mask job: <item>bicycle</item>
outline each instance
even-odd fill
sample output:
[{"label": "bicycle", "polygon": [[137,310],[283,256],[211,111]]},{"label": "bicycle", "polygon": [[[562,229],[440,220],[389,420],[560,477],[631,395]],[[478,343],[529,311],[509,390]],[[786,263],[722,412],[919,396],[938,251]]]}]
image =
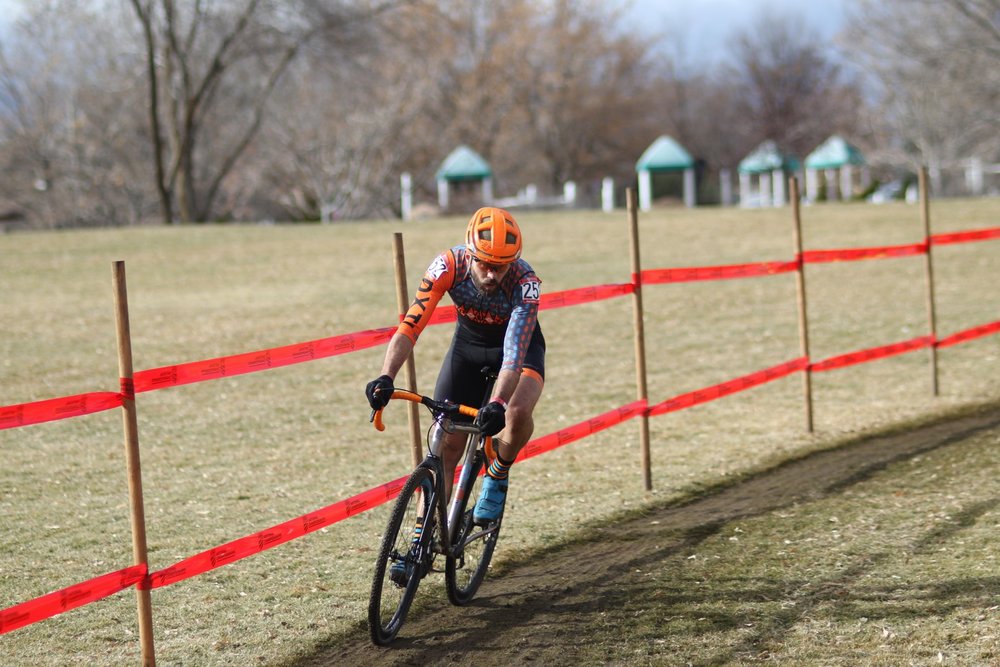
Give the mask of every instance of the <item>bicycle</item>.
[{"label": "bicycle", "polygon": [[[371,639],[375,645],[385,646],[392,642],[403,625],[421,580],[434,569],[434,562],[439,554],[445,557],[445,580],[450,603],[459,606],[469,604],[484,579],[497,542],[503,516],[485,526],[477,525],[473,519],[473,506],[479,495],[482,475],[494,456],[491,437],[485,435],[471,423],[454,420],[460,415],[475,418],[477,409],[397,389],[391,398],[421,403],[430,410],[434,419],[427,436],[428,454],[405,482],[397,498],[382,540],[372,583],[368,615]],[[446,434],[456,432],[469,434],[449,508],[445,486],[443,462],[439,455],[442,442]],[[372,412],[371,420],[379,431],[384,430],[380,410]]]}]

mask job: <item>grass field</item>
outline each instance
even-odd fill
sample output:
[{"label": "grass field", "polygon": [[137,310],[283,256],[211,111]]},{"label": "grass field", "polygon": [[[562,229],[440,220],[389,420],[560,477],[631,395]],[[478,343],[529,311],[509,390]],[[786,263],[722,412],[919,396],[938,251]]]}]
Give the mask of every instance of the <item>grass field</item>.
[{"label": "grass field", "polygon": [[[141,369],[262,349],[391,324],[395,319],[391,235],[403,230],[411,289],[434,253],[458,241],[465,221],[455,218],[407,225],[350,223],[324,226],[215,226],[0,235],[1,405],[118,388],[110,262],[126,260],[135,367]],[[387,413],[388,432],[376,435],[368,423],[362,385],[379,370],[382,348],[281,369],[143,394],[138,403],[151,568],[159,569],[195,553],[303,514],[404,474],[409,467],[405,410]],[[863,433],[1000,399],[1000,342],[994,336],[940,351],[941,397],[932,399],[926,350],[814,376],[816,434],[805,434],[800,378],[793,377],[651,422],[654,493],[643,493],[637,427],[627,423],[515,468],[499,563],[553,546],[624,511],[653,506]],[[249,559],[152,593],[159,664],[272,664],[304,655],[335,637],[355,635],[365,614],[371,563],[386,513],[377,509]],[[114,412],[0,432],[0,609],[127,565],[131,557],[120,416]],[[799,356],[794,278],[786,274],[741,281],[651,286],[644,291],[651,402],[717,383]],[[542,313],[548,348],[546,392],[535,419],[539,436],[634,400],[631,300],[624,298]],[[922,258],[809,266],[807,273],[813,359],[916,337],[927,332]],[[789,210],[662,209],[641,216],[644,268],[790,259],[793,251]],[[629,280],[626,215],[564,212],[519,215],[527,240],[525,255],[550,291]],[[11,664],[131,664],[138,658],[133,595],[126,593],[0,637],[0,651]],[[1000,318],[1000,243],[993,241],[938,248],[935,252],[939,335]],[[922,240],[917,208],[902,205],[822,205],[803,209],[806,248],[903,244]],[[934,233],[1000,225],[1000,200],[934,202]],[[429,391],[451,327],[428,328],[417,352],[418,386]],[[903,577],[925,583],[935,572],[901,563]],[[747,570],[772,566],[766,553]]]}]

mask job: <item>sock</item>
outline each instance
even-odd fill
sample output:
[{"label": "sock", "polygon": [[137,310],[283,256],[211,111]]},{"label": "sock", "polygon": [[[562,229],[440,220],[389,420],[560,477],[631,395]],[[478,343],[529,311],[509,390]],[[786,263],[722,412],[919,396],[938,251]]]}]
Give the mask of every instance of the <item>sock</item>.
[{"label": "sock", "polygon": [[486,473],[491,477],[497,480],[507,480],[509,470],[513,463],[513,461],[504,460],[498,453],[496,457],[491,463]]},{"label": "sock", "polygon": [[419,542],[422,534],[423,524],[424,520],[423,517],[417,517],[413,531],[412,542],[415,544]]}]

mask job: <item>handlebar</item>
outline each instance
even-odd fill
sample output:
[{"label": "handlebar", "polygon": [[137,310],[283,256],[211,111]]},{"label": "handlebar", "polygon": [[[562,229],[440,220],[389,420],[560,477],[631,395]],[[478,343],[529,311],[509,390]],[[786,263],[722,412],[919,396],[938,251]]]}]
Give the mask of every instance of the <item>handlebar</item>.
[{"label": "handlebar", "polygon": [[[400,399],[422,404],[429,408],[436,415],[454,415],[459,414],[475,418],[480,410],[464,405],[435,400],[429,397],[405,390],[395,389],[392,394],[391,399]],[[370,420],[378,431],[383,431],[385,427],[382,421],[382,412],[384,408],[372,411]]]}]

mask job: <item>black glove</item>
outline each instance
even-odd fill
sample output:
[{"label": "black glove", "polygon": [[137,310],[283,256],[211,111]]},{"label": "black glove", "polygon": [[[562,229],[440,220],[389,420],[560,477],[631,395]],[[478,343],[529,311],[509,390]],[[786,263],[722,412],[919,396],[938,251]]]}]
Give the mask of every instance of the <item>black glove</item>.
[{"label": "black glove", "polygon": [[479,410],[475,423],[476,426],[480,428],[484,435],[491,436],[495,435],[505,428],[505,413],[506,409],[504,405],[496,401],[492,401]]},{"label": "black glove", "polygon": [[365,390],[365,394],[369,403],[373,410],[378,410],[386,406],[390,401],[394,388],[392,378],[387,375],[383,375],[368,383]]}]

